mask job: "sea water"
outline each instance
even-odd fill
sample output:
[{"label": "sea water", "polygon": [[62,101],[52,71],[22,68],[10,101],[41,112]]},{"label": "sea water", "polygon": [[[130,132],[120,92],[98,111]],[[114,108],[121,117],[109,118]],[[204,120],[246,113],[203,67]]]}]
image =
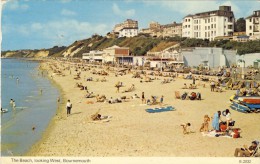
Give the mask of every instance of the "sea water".
[{"label": "sea water", "polygon": [[[1,156],[24,155],[31,147],[31,146],[39,140],[51,119],[55,114],[58,106],[57,99],[59,96],[59,91],[46,76],[46,72],[39,71],[39,63],[34,61],[30,61],[15,59],[1,59],[1,107],[4,109],[8,109],[8,113],[1,113]],[[16,106],[14,109],[10,103],[10,99],[14,99]]]}]

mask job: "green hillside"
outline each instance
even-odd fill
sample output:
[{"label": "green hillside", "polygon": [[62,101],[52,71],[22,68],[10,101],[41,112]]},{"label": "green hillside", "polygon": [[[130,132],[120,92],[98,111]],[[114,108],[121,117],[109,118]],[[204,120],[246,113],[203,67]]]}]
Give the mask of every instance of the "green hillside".
[{"label": "green hillside", "polygon": [[140,35],[130,38],[123,37],[121,38],[116,38],[112,37],[110,38],[97,35],[93,35],[92,37],[83,40],[79,40],[66,47],[65,46],[61,47],[55,46],[49,49],[33,50],[6,51],[2,52],[2,56],[11,57],[38,57],[42,55],[44,57],[48,56],[51,57],[62,57],[66,54],[71,54],[71,57],[82,57],[82,54],[88,52],[92,50],[102,50],[108,47],[115,45],[122,47],[129,47],[131,55],[139,56],[144,55],[149,51],[161,51],[178,43],[181,43],[181,48],[190,47],[220,47],[226,49],[230,49],[237,50],[238,54],[255,53],[260,53],[260,40],[250,41],[242,43],[242,42],[229,41],[229,40],[212,41],[200,39],[188,38],[175,37],[161,38],[163,37],[156,38],[145,35]]}]

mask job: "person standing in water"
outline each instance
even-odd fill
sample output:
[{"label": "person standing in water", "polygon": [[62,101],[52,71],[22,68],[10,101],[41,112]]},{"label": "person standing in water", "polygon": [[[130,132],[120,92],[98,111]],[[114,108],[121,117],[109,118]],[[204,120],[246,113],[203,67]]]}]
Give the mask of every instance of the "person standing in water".
[{"label": "person standing in water", "polygon": [[13,105],[14,100],[12,99],[10,99],[10,105]]},{"label": "person standing in water", "polygon": [[40,89],[40,95],[42,95],[43,91],[44,90]]},{"label": "person standing in water", "polygon": [[19,78],[17,76],[16,81],[18,85],[19,83]]},{"label": "person standing in water", "polygon": [[12,104],[13,108],[14,110],[16,106],[14,99]]}]

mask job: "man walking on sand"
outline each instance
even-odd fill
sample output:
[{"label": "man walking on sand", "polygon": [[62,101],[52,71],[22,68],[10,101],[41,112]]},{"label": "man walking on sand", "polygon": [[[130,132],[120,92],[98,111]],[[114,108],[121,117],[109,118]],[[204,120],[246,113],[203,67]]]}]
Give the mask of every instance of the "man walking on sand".
[{"label": "man walking on sand", "polygon": [[72,105],[72,103],[70,103],[70,100],[68,100],[66,105],[67,111],[67,118],[68,116],[69,114],[70,116]]}]

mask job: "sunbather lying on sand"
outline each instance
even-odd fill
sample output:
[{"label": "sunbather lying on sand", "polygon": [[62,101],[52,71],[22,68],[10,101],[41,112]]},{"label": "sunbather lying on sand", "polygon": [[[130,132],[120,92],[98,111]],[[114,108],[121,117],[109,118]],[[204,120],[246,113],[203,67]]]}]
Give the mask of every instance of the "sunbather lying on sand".
[{"label": "sunbather lying on sand", "polygon": [[141,98],[136,94],[133,96],[132,95],[133,100],[135,98]]},{"label": "sunbather lying on sand", "polygon": [[94,78],[90,77],[85,80],[87,81],[93,81],[93,79]]},{"label": "sunbather lying on sand", "polygon": [[131,84],[133,85],[126,90],[122,92],[124,93],[125,92],[130,92],[134,90],[135,88],[134,84]]},{"label": "sunbather lying on sand", "polygon": [[98,94],[96,97],[97,102],[104,102],[106,99],[105,95],[99,96]]},{"label": "sunbather lying on sand", "polygon": [[94,97],[93,92],[88,92],[87,90],[87,93],[85,97],[87,98],[91,98]]}]

